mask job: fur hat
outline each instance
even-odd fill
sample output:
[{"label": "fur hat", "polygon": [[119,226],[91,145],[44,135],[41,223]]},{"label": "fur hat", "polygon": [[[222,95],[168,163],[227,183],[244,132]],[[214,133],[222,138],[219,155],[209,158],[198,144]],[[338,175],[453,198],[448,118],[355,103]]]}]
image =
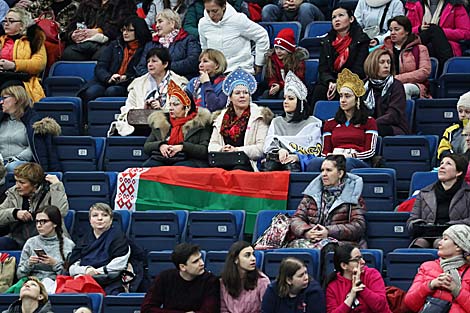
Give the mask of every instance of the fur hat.
[{"label": "fur hat", "polygon": [[352,90],[356,97],[360,97],[364,95],[366,91],[364,85],[363,81],[361,80],[357,74],[352,73],[349,69],[345,68],[338,74],[337,85],[337,91],[339,92],[342,87],[346,87]]},{"label": "fur hat", "polygon": [[237,86],[242,85],[247,87],[251,95],[256,91],[257,87],[257,83],[255,77],[250,73],[243,69],[239,67],[234,71],[229,74],[223,82],[222,87],[223,92],[229,97],[233,91]]},{"label": "fur hat", "polygon": [[470,255],[470,227],[464,224],[457,224],[451,226],[443,232],[443,235],[447,235],[459,248],[463,250],[464,254],[464,258]]},{"label": "fur hat", "polygon": [[280,47],[286,50],[291,53],[295,52],[296,46],[294,31],[290,28],[285,28],[280,31],[279,32],[274,40],[274,47]]},{"label": "fur hat", "polygon": [[470,91],[469,91],[460,96],[458,101],[457,104],[457,108],[461,107],[470,108]]},{"label": "fur hat", "polygon": [[303,82],[291,71],[289,71],[286,76],[285,78],[285,82],[284,93],[286,94],[290,92],[294,94],[299,100],[306,100],[307,96],[307,89]]}]

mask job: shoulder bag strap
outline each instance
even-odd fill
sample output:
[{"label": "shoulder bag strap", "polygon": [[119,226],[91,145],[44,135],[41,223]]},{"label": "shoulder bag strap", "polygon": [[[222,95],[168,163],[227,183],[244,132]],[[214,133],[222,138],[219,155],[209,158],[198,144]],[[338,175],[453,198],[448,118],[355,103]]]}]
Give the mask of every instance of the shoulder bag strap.
[{"label": "shoulder bag strap", "polygon": [[387,3],[385,7],[384,12],[381,19],[379,26],[379,32],[381,32],[384,24],[387,13],[390,5],[392,1],[391,1]]}]

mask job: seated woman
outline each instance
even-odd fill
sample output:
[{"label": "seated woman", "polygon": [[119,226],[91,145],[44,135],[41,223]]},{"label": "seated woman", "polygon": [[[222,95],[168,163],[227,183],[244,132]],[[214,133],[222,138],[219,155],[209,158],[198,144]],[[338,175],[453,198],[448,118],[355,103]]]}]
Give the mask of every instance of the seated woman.
[{"label": "seated woman", "polygon": [[[52,205],[57,207],[60,211],[62,219],[66,216],[69,208],[64,186],[55,175],[50,174],[46,175],[40,165],[33,163],[24,163],[15,168],[14,175],[17,184],[6,191],[6,199],[0,206],[0,226],[9,226],[10,232],[6,237],[0,237],[0,250],[21,250],[26,241],[29,237],[37,235],[34,218],[36,214],[43,205]],[[62,232],[68,237],[68,234],[63,222]]]},{"label": "seated woman", "polygon": [[470,19],[466,9],[467,1],[463,0],[455,0],[457,1],[445,0],[432,1],[426,0],[419,1],[411,0],[407,0],[405,4],[407,15],[412,25],[412,31],[420,37],[422,43],[430,49],[430,55],[437,58],[439,62],[438,76],[440,74],[445,63],[449,58],[462,55],[462,53],[459,41],[470,39]]},{"label": "seated woman", "polygon": [[145,15],[145,20],[147,24],[149,29],[152,29],[155,24],[156,15],[161,12],[165,9],[170,9],[174,11],[182,17],[186,13],[187,6],[183,0],[171,0],[167,1],[161,0],[142,0],[142,10]]},{"label": "seated woman", "polygon": [[165,113],[160,110],[151,114],[148,119],[152,132],[145,142],[144,152],[151,157],[142,165],[145,167],[150,167],[170,165],[180,166],[203,167],[207,167],[208,154],[207,149],[211,135],[211,114],[207,109],[196,106],[190,94],[183,90],[174,82],[170,81],[168,89],[168,93],[170,104],[169,113]]},{"label": "seated woman", "polygon": [[373,268],[367,267],[360,250],[353,245],[349,244],[346,244],[336,247],[333,259],[335,272],[331,273],[326,284],[326,304],[328,313],[351,312],[356,312],[355,308],[359,307],[358,311],[366,313],[373,313],[377,312],[386,313],[391,313],[387,300],[385,290],[385,284],[380,272]]},{"label": "seated woman", "polygon": [[363,185],[362,178],[353,174],[346,172],[346,158],[342,155],[328,155],[321,165],[321,174],[312,181],[303,192],[304,196],[291,220],[290,231],[293,237],[288,244],[288,247],[304,247],[321,249],[329,243],[342,242],[348,242],[356,244],[362,248],[366,248],[365,233],[366,226],[365,219],[365,203],[361,196]]},{"label": "seated woman", "polygon": [[49,278],[55,280],[56,276],[62,273],[67,266],[68,257],[75,245],[72,240],[64,236],[62,229],[62,218],[60,210],[55,206],[47,205],[38,210],[35,219],[36,228],[39,235],[29,238],[26,242],[21,253],[21,258],[18,265],[17,272],[17,278],[20,279],[26,276],[34,276],[40,279]]},{"label": "seated woman", "polygon": [[187,82],[186,78],[180,76],[169,70],[171,63],[171,57],[168,49],[164,48],[153,48],[146,54],[148,73],[133,80],[128,87],[128,97],[125,105],[120,108],[121,113],[118,117],[116,121],[112,123],[108,132],[108,137],[112,135],[116,132],[122,136],[127,136],[134,133],[135,128],[128,123],[127,118],[128,112],[132,109],[147,109],[162,110],[167,113],[169,109],[167,90],[170,79],[182,87],[186,86]]},{"label": "seated woman", "polygon": [[[364,84],[356,74],[351,73],[348,69],[344,69],[338,76],[337,85],[337,89],[340,96],[340,106],[334,118],[327,120],[323,128],[323,148],[322,155],[325,156],[332,154],[342,154],[346,159],[346,170],[349,171],[354,168],[358,168],[369,167],[369,164],[365,162],[374,156],[376,147],[378,133],[375,119],[367,115],[368,111],[364,104],[362,97],[365,93]],[[300,157],[303,170],[319,172],[324,158],[310,158],[310,160]]]},{"label": "seated woman", "polygon": [[385,42],[384,46],[392,52],[394,60],[395,72],[396,74],[394,78],[403,82],[407,100],[414,98],[431,98],[428,79],[431,69],[431,64],[427,47],[420,43],[420,38],[412,32],[412,28],[411,23],[407,17],[402,15],[391,18],[388,23],[391,36]]},{"label": "seated woman", "polygon": [[314,157],[318,157],[321,152],[321,121],[315,117],[310,115],[307,102],[307,88],[299,78],[289,70],[285,78],[284,95],[284,115],[274,118],[268,130],[264,146],[264,152],[267,156],[263,170],[268,171],[283,170],[300,171],[299,157],[296,154]]},{"label": "seated woman", "polygon": [[[0,36],[0,78],[3,77],[1,72],[6,72],[25,73],[29,75],[29,78],[22,78],[26,90],[30,98],[35,102],[45,97],[44,91],[40,83],[39,76],[46,66],[46,50],[44,45],[45,39],[45,34],[33,21],[29,13],[23,9],[15,7],[9,10],[3,22],[4,34]],[[5,82],[7,78],[2,78],[1,81]]]},{"label": "seated woman", "polygon": [[336,90],[336,82],[338,74],[345,68],[347,68],[354,73],[358,75],[361,79],[365,78],[363,64],[368,54],[369,38],[362,30],[351,11],[345,8],[340,6],[332,11],[332,29],[322,42],[318,72],[319,72],[319,78],[314,90],[312,98],[312,110],[317,100],[330,100],[337,99]]},{"label": "seated woman", "polygon": [[470,187],[463,181],[468,167],[468,162],[463,155],[449,154],[442,159],[438,171],[438,181],[420,190],[416,198],[410,217],[407,222],[408,231],[413,237],[412,246],[424,248],[437,248],[441,236],[422,237],[417,226],[422,225],[437,225],[470,224]]},{"label": "seated woman", "polygon": [[32,312],[43,313],[52,313],[52,307],[48,299],[48,294],[46,289],[44,285],[35,277],[32,276],[27,278],[20,290],[19,299],[14,301],[7,309],[1,313],[28,313]]},{"label": "seated woman", "polygon": [[118,38],[120,34],[119,28],[127,17],[135,14],[136,8],[135,1],[131,0],[110,0],[106,1],[98,0],[90,0],[86,1],[80,1],[80,5],[69,22],[66,31],[66,36],[67,46],[64,51],[62,56],[62,60],[80,61],[97,60],[105,44]]},{"label": "seated woman", "polygon": [[214,49],[206,49],[199,55],[199,67],[200,75],[195,77],[190,80],[186,88],[191,93],[196,105],[207,109],[212,112],[223,109],[227,103],[227,97],[222,90],[222,84],[225,79],[225,72],[227,67],[227,63],[225,57],[222,52]]},{"label": "seated woman", "polygon": [[229,74],[223,84],[223,91],[228,97],[229,101],[226,109],[214,114],[214,125],[208,148],[208,152],[242,152],[242,158],[241,163],[234,159],[234,164],[224,168],[229,169],[240,169],[250,171],[257,171],[257,161],[263,157],[263,148],[265,139],[269,125],[274,115],[269,108],[259,107],[255,104],[251,102],[251,96],[256,90],[256,80],[250,73],[238,67],[238,69]]},{"label": "seated woman", "polygon": [[[92,275],[113,273],[120,272],[127,269],[129,259],[131,252],[126,235],[118,228],[112,226],[113,218],[113,212],[109,205],[102,203],[96,203],[91,206],[89,213],[89,218],[91,229],[77,244],[70,255],[68,272],[71,276],[82,275]],[[120,292],[115,289],[109,290],[108,287],[115,288],[114,284],[103,286],[107,294],[122,292],[123,288]]]},{"label": "seated woman", "polygon": [[389,136],[407,134],[409,133],[408,123],[406,117],[406,94],[402,83],[398,80],[394,78],[395,70],[393,55],[389,50],[383,49],[375,49],[367,58],[364,64],[364,69],[368,78],[365,84],[366,94],[364,98],[365,105],[370,112],[370,115],[376,119],[379,136]]},{"label": "seated woman", "polygon": [[299,312],[320,313],[326,313],[325,296],[320,284],[308,275],[307,268],[301,260],[293,257],[289,257],[282,260],[279,269],[279,273],[275,281],[269,285],[263,298],[261,310],[262,313],[295,313]]},{"label": "seated woman", "polygon": [[46,117],[41,119],[39,115],[33,108],[33,104],[29,96],[26,91],[22,82],[10,81],[2,85],[3,88],[0,93],[0,104],[3,108],[0,112],[0,154],[2,154],[8,172],[13,172],[14,168],[20,164],[33,161],[39,163],[45,171],[60,171],[61,169],[56,148],[51,137],[60,135],[61,130],[60,126],[54,119]]},{"label": "seated woman", "polygon": [[248,242],[242,241],[238,241],[231,246],[225,261],[224,268],[220,280],[220,313],[239,312],[260,312],[262,299],[270,282],[268,277],[256,267],[256,259],[253,248]]},{"label": "seated woman", "polygon": [[169,49],[172,59],[172,63],[170,69],[177,74],[190,79],[198,74],[197,62],[201,49],[197,39],[187,33],[181,26],[181,21],[179,15],[175,12],[169,9],[165,9],[158,13],[156,19],[156,28],[157,32],[152,41],[147,43],[144,48],[144,52],[137,67],[136,71],[139,76],[147,73],[146,59],[145,56],[147,52],[154,48],[165,48]]},{"label": "seated woman", "polygon": [[135,16],[130,16],[124,20],[119,38],[113,41],[105,48],[101,54],[95,69],[95,76],[79,93],[85,103],[102,96],[113,97],[127,96],[127,87],[133,79],[137,76],[135,68],[142,55],[144,45],[152,39],[151,34],[146,25],[144,20]]},{"label": "seated woman", "polygon": [[450,313],[468,312],[470,305],[470,273],[467,273],[470,266],[469,264],[470,246],[468,238],[470,238],[470,227],[462,224],[453,225],[443,232],[443,237],[438,244],[438,253],[439,259],[423,263],[420,267],[409,290],[408,290],[404,299],[405,303],[413,312],[417,312],[421,310],[425,304],[427,297],[432,297],[451,302]]}]

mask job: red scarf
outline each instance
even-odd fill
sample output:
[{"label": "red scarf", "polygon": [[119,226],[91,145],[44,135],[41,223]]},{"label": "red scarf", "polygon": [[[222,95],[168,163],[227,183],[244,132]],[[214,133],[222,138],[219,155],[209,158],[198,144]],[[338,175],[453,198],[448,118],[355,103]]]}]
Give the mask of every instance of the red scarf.
[{"label": "red scarf", "polygon": [[247,128],[248,121],[250,117],[250,107],[245,109],[240,117],[237,116],[232,106],[230,106],[225,113],[223,119],[221,127],[221,135],[225,137],[230,137],[233,142],[237,141],[241,134],[245,132]]},{"label": "red scarf", "polygon": [[124,53],[123,60],[119,69],[118,72],[119,75],[123,75],[126,73],[127,69],[129,63],[136,51],[139,47],[139,43],[137,40],[133,40],[135,41],[128,42],[125,48],[124,49]]},{"label": "red scarf", "polygon": [[191,120],[196,117],[197,113],[197,109],[196,107],[196,111],[183,118],[172,118],[170,115],[170,121],[171,127],[170,136],[168,140],[168,144],[170,145],[174,145],[182,143],[184,140],[183,129],[183,125],[187,122]]},{"label": "red scarf", "polygon": [[334,62],[334,69],[336,72],[340,72],[344,64],[345,64],[349,57],[349,45],[351,44],[352,40],[351,35],[350,37],[349,32],[346,36],[342,37],[338,35],[334,41],[332,43],[333,48],[337,51],[338,55]]}]

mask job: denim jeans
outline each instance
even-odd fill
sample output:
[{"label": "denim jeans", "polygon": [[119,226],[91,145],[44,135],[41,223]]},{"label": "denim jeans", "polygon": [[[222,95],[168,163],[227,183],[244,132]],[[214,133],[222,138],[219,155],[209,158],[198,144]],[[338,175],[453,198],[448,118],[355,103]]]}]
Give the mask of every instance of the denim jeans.
[{"label": "denim jeans", "polygon": [[285,13],[281,5],[269,4],[262,8],[262,22],[269,22],[290,21],[295,20],[299,22],[302,26],[302,30],[304,31],[309,23],[313,21],[320,21],[325,19],[323,14],[318,7],[313,4],[304,2],[300,6],[296,15],[294,19],[289,18]]}]

